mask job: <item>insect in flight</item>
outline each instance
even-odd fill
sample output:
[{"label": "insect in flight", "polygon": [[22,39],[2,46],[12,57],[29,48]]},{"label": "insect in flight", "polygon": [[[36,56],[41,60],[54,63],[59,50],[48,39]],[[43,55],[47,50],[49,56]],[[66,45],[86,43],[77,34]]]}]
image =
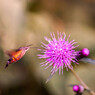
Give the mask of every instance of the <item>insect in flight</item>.
[{"label": "insect in flight", "polygon": [[28,51],[31,47],[32,49],[31,45],[33,44],[26,46],[25,47],[21,47],[15,50],[11,51],[6,51],[6,53],[9,57],[10,55],[10,57],[6,64],[5,68],[8,67],[9,64],[16,62],[19,60],[25,55],[26,51]]}]

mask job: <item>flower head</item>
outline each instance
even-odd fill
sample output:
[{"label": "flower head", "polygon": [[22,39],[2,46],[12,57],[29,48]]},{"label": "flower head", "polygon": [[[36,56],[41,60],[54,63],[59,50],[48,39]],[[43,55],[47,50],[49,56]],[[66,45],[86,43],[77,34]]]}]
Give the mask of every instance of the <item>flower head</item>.
[{"label": "flower head", "polygon": [[85,88],[81,85],[74,85],[73,87],[73,91],[80,95],[81,94],[83,93],[84,89]]},{"label": "flower head", "polygon": [[41,63],[42,66],[45,66],[45,69],[49,68],[47,67],[52,67],[51,73],[47,81],[54,75],[57,70],[59,70],[59,74],[62,72],[63,75],[63,68],[66,68],[68,71],[68,67],[69,69],[73,69],[73,68],[71,64],[71,62],[73,62],[77,64],[79,63],[77,63],[77,59],[76,57],[78,53],[76,52],[78,51],[73,50],[77,47],[79,46],[77,45],[75,46],[73,45],[77,43],[73,40],[71,41],[69,41],[70,34],[69,36],[66,41],[66,37],[65,33],[58,33],[58,38],[56,38],[54,33],[51,33],[51,35],[52,39],[45,37],[45,40],[49,43],[47,44],[46,44],[42,42],[42,45],[43,49],[38,49],[40,50],[42,54],[37,55],[40,57],[38,58],[45,58],[46,60],[46,61]]},{"label": "flower head", "polygon": [[83,58],[88,56],[90,52],[89,53],[89,49],[85,48],[84,48],[76,53],[79,54],[75,57],[79,60]]}]

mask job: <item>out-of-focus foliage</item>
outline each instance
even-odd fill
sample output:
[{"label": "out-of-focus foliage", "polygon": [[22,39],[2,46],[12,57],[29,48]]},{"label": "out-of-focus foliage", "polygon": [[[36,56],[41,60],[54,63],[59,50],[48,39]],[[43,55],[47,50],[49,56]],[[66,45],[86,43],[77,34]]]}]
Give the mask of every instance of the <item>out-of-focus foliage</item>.
[{"label": "out-of-focus foliage", "polygon": [[[37,48],[31,48],[22,59],[15,63],[9,65],[9,66],[6,70],[4,67],[9,57],[4,53],[6,50],[17,49],[17,48],[31,44],[35,47],[41,48],[40,47],[40,43],[41,41],[45,42],[44,37],[45,36],[51,37],[50,36],[50,32],[55,32],[55,35],[57,31],[64,32],[68,35],[71,34],[70,40],[75,39],[76,42],[80,45],[78,49],[78,50],[87,47],[90,51],[90,57],[94,59],[95,59],[95,0],[0,0],[0,94],[3,95],[72,95],[75,93],[71,90],[73,89],[67,86],[70,84],[74,84],[78,83],[75,79],[73,75],[68,71],[64,70],[64,74],[59,76],[57,72],[50,81],[46,84],[45,83],[46,78],[49,76],[50,72],[49,71],[51,70],[44,70],[40,65],[41,60],[38,59],[37,56],[38,53]],[[79,65],[75,66],[74,67],[75,70],[85,82],[91,89],[95,90],[95,78],[94,74],[95,70],[95,66],[91,64],[81,63]],[[86,93],[85,91],[84,95],[88,95],[87,91]]]}]

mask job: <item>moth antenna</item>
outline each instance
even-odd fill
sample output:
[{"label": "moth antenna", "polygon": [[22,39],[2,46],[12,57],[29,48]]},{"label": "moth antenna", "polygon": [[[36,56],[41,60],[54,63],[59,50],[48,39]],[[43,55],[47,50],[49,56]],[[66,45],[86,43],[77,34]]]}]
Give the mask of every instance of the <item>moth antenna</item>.
[{"label": "moth antenna", "polygon": [[34,48],[39,48],[37,47],[32,47],[33,44],[31,44],[25,47]]},{"label": "moth antenna", "polygon": [[37,47],[29,47],[32,48],[39,48]]},{"label": "moth antenna", "polygon": [[33,45],[34,44],[30,44],[30,45],[25,46],[28,47],[29,47]]}]

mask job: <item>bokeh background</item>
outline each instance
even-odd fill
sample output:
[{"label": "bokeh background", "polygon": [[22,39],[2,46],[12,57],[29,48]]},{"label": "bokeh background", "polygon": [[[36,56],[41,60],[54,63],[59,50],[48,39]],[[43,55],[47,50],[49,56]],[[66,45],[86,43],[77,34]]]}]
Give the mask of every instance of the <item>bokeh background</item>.
[{"label": "bokeh background", "polygon": [[[9,57],[4,53],[4,51],[14,49],[31,44],[35,47],[41,48],[41,41],[45,42],[44,37],[45,36],[50,37],[50,32],[55,32],[53,33],[57,34],[57,31],[64,32],[65,32],[67,36],[71,34],[70,40],[74,39],[77,43],[78,41],[79,47],[75,50],[79,50],[82,49],[86,47],[90,50],[90,55],[87,57],[94,59],[95,59],[95,0],[0,0],[0,95],[74,95],[73,89],[67,85],[74,84],[79,84],[79,83],[75,78],[70,71],[67,72],[64,68],[64,74],[59,76],[58,71],[46,85],[45,82],[50,73],[50,69],[46,70],[42,67],[40,67],[40,62],[44,61],[45,60],[40,60],[36,57],[38,53],[37,48],[31,48],[22,59],[17,62],[12,64],[6,69],[4,67]],[[81,63],[78,65],[74,65],[74,69],[75,71],[91,89],[95,91],[95,65],[86,63],[79,62]],[[83,95],[90,95],[86,92],[85,91]]]}]

